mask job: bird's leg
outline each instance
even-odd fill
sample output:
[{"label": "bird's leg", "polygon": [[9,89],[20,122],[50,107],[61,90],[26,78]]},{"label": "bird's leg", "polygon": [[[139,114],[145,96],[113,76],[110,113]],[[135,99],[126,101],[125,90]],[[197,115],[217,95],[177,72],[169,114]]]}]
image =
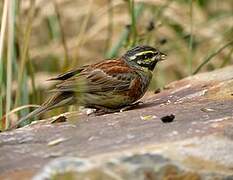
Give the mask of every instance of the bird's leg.
[{"label": "bird's leg", "polygon": [[132,104],[126,106],[120,109],[120,113],[121,112],[133,109],[142,104],[144,102],[140,101],[137,101],[139,102],[136,102]]},{"label": "bird's leg", "polygon": [[102,115],[107,114],[118,112],[121,110],[119,109],[111,109],[103,107],[104,108],[98,109],[93,113],[97,116],[98,116]]},{"label": "bird's leg", "polygon": [[87,115],[93,115],[98,116],[111,113],[118,112],[120,111],[119,107],[118,109],[112,109],[101,106],[95,105],[96,106],[91,106],[91,108],[97,109],[93,112],[92,112],[89,114]]},{"label": "bird's leg", "polygon": [[97,110],[87,115],[94,115],[98,116],[111,113],[120,112],[121,112],[125,111],[130,110],[138,106],[143,103],[142,101],[138,101],[138,102],[128,105],[122,108],[123,107],[115,109],[108,108],[101,106],[96,105],[91,108],[95,108]]}]

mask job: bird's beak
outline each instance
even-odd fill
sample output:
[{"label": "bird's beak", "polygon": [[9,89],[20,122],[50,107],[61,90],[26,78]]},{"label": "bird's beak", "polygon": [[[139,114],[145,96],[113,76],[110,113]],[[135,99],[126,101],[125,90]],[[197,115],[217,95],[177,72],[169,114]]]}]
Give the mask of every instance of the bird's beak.
[{"label": "bird's beak", "polygon": [[158,61],[164,61],[165,60],[167,55],[163,53],[161,53],[160,56],[160,60]]}]

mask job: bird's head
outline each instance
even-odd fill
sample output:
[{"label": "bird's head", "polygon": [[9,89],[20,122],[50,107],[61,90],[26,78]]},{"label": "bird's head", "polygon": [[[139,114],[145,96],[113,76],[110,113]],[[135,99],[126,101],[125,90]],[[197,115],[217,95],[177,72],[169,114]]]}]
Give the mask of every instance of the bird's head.
[{"label": "bird's head", "polygon": [[152,47],[143,45],[144,46],[137,46],[133,48],[126,52],[123,56],[130,64],[135,64],[141,67],[147,68],[152,71],[155,67],[156,63],[160,61],[165,60],[166,54],[163,53],[159,51],[159,50]]}]

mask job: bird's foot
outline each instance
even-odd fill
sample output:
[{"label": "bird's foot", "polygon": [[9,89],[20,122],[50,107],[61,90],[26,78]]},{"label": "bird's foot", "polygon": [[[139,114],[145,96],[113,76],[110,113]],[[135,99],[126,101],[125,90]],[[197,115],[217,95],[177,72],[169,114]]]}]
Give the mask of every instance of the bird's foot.
[{"label": "bird's foot", "polygon": [[118,112],[121,110],[119,109],[112,109],[100,106],[96,106],[91,108],[94,108],[95,110],[88,113],[88,116],[92,116],[92,115],[96,116],[100,116],[101,115],[113,113]]},{"label": "bird's foot", "polygon": [[101,115],[113,113],[120,112],[122,112],[133,109],[142,104],[143,103],[142,101],[138,101],[138,102],[128,105],[122,108],[112,109],[100,106],[96,106],[94,107],[96,110],[88,114],[88,116],[91,115],[99,116]]},{"label": "bird's foot", "polygon": [[127,111],[135,108],[144,103],[142,101],[138,101],[138,102],[128,105],[120,109],[120,112]]},{"label": "bird's foot", "polygon": [[120,112],[120,110],[118,109],[114,109],[102,108],[100,109],[96,109],[96,112],[95,110],[94,115],[98,116],[112,113]]}]

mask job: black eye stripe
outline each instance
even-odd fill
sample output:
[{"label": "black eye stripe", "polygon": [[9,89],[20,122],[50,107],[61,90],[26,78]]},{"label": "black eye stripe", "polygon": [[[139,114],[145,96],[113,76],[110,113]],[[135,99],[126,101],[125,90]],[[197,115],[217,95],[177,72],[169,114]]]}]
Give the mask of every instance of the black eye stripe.
[{"label": "black eye stripe", "polygon": [[134,61],[143,60],[150,59],[159,54],[159,52],[150,52],[143,54],[139,55],[135,55],[137,56],[133,59]]},{"label": "black eye stripe", "polygon": [[152,58],[153,57],[153,53],[150,53],[146,54],[147,58]]},{"label": "black eye stripe", "polygon": [[144,59],[152,58],[153,56],[157,54],[158,53],[149,53],[141,55],[138,57]]},{"label": "black eye stripe", "polygon": [[154,56],[158,55],[158,52],[154,52],[153,55]]}]

